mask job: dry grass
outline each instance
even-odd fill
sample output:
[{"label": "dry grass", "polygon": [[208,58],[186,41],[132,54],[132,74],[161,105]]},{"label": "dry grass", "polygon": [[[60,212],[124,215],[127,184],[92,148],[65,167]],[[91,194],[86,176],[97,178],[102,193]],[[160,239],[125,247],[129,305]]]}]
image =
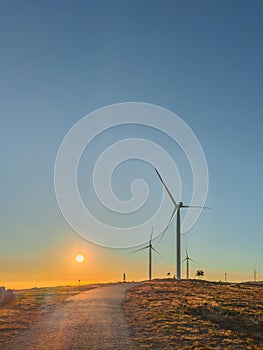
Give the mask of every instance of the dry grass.
[{"label": "dry grass", "polygon": [[10,342],[17,334],[26,329],[31,325],[36,322],[42,317],[54,310],[56,306],[63,303],[66,299],[83,291],[94,288],[96,286],[81,286],[79,287],[68,286],[64,287],[40,288],[26,290],[16,291],[16,300],[12,305],[0,306],[0,347]]},{"label": "dry grass", "polygon": [[199,281],[152,281],[135,287],[127,291],[127,301],[124,306],[127,319],[131,323],[134,334],[142,349],[181,349],[258,349],[263,349],[263,288],[259,286],[218,284]]}]

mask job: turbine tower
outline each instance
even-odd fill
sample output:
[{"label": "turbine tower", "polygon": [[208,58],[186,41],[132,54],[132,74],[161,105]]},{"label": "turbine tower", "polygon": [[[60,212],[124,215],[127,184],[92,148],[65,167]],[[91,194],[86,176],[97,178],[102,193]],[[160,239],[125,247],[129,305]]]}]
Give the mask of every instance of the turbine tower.
[{"label": "turbine tower", "polygon": [[157,254],[161,256],[157,250],[153,247],[152,243],[153,227],[152,229],[150,238],[149,243],[147,246],[140,248],[132,252],[132,253],[136,252],[149,248],[149,279],[151,282],[152,276],[152,250],[156,252]]},{"label": "turbine tower", "polygon": [[155,167],[155,170],[158,176],[169,196],[171,200],[174,205],[174,209],[167,225],[162,234],[163,235],[164,235],[171,222],[173,221],[175,215],[177,215],[176,230],[176,251],[177,253],[176,260],[177,280],[181,280],[181,228],[180,209],[183,208],[202,208],[211,209],[207,207],[197,206],[184,205],[182,202],[177,203],[166,185],[157,169]]},{"label": "turbine tower", "polygon": [[226,271],[224,275],[225,277],[225,284],[227,281],[227,273]]},{"label": "turbine tower", "polygon": [[254,266],[254,282],[256,282],[256,276],[257,272]]},{"label": "turbine tower", "polygon": [[189,257],[187,249],[186,250],[186,256],[185,260],[184,258],[182,262],[186,261],[186,279],[189,279],[190,263],[189,261],[192,260],[190,261],[196,262],[196,261]]}]

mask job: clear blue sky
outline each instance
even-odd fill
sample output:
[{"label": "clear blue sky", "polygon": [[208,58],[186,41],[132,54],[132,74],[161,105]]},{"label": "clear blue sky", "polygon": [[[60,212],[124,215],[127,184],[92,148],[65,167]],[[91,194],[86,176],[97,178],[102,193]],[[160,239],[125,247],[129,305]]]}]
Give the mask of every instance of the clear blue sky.
[{"label": "clear blue sky", "polygon": [[[98,266],[106,256],[121,262],[121,269],[116,272],[116,279],[120,279],[120,272],[125,269],[133,279],[133,266],[139,266],[141,279],[147,276],[147,258],[144,252],[131,256],[128,250],[119,251],[96,247],[82,240],[68,227],[57,206],[53,183],[54,164],[58,148],[67,131],[82,117],[98,108],[118,102],[137,101],[160,105],[176,113],[192,128],[203,147],[209,167],[210,183],[207,203],[214,209],[203,214],[199,221],[183,239],[183,250],[188,243],[190,256],[199,261],[208,278],[223,279],[223,271],[228,271],[230,279],[252,279],[253,266],[257,268],[259,278],[263,279],[262,247],[263,243],[262,226],[262,160],[263,140],[262,136],[263,26],[263,1],[41,1],[13,1],[1,0],[0,5],[0,71],[1,160],[0,263],[4,271],[2,280],[6,282],[18,279],[17,274],[24,280],[37,279],[30,267],[45,264],[47,256],[59,251],[60,257],[69,253],[69,247],[76,246],[95,251],[100,262],[93,260]],[[174,233],[171,227],[162,243],[155,242],[155,246],[165,257],[165,261],[155,258],[155,275],[163,275],[170,270],[174,274]],[[112,278],[116,265],[107,267]],[[59,262],[50,258],[54,269]],[[89,279],[92,272],[82,278]],[[42,280],[50,277],[43,274]]]}]

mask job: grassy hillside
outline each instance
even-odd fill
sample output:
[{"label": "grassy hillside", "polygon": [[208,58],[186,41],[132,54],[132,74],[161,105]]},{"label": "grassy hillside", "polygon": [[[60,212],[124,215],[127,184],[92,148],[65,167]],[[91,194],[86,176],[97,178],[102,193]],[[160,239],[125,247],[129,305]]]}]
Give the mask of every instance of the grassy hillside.
[{"label": "grassy hillside", "polygon": [[127,301],[124,306],[127,319],[131,323],[136,340],[140,343],[142,349],[181,349],[263,349],[263,285],[254,286],[246,284],[221,284],[194,280],[177,282],[172,280],[170,281],[153,281],[135,287],[127,291]]}]

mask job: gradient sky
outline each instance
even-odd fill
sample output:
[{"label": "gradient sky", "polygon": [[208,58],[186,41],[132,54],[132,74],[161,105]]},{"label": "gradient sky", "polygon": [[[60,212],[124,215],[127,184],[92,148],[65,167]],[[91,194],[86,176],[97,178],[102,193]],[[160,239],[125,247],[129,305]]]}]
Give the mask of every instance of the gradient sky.
[{"label": "gradient sky", "polygon": [[[262,1],[95,1],[19,1],[1,0],[0,5],[0,60],[1,172],[0,283],[9,287],[31,286],[75,282],[79,279],[91,282],[120,280],[125,271],[129,280],[147,278],[147,251],[132,255],[129,250],[108,249],[91,244],[80,237],[69,227],[61,214],[57,204],[53,185],[54,165],[58,148],[68,130],[85,115],[99,108],[115,103],[129,101],[146,102],[162,106],[177,114],[191,127],[203,147],[209,168],[210,182],[207,203],[213,210],[204,212],[198,222],[182,239],[183,255],[187,243],[190,256],[200,264],[191,266],[192,276],[197,268],[203,268],[207,279],[223,279],[226,270],[230,280],[247,280],[253,278],[253,267],[258,270],[258,279],[263,279],[262,245],[262,210],[263,92]],[[172,225],[161,243],[156,239],[153,245],[165,258],[154,257],[153,276],[164,277],[167,272],[175,273],[174,225]],[[160,193],[162,189],[154,173],[148,180]],[[83,253],[86,258],[85,263],[77,265],[74,261],[76,253]],[[137,128],[136,132],[149,138],[149,130]],[[165,143],[167,151],[173,153],[174,148],[159,137],[161,143]],[[126,131],[116,130],[114,137],[121,139]],[[122,170],[129,175],[130,168]]]}]

